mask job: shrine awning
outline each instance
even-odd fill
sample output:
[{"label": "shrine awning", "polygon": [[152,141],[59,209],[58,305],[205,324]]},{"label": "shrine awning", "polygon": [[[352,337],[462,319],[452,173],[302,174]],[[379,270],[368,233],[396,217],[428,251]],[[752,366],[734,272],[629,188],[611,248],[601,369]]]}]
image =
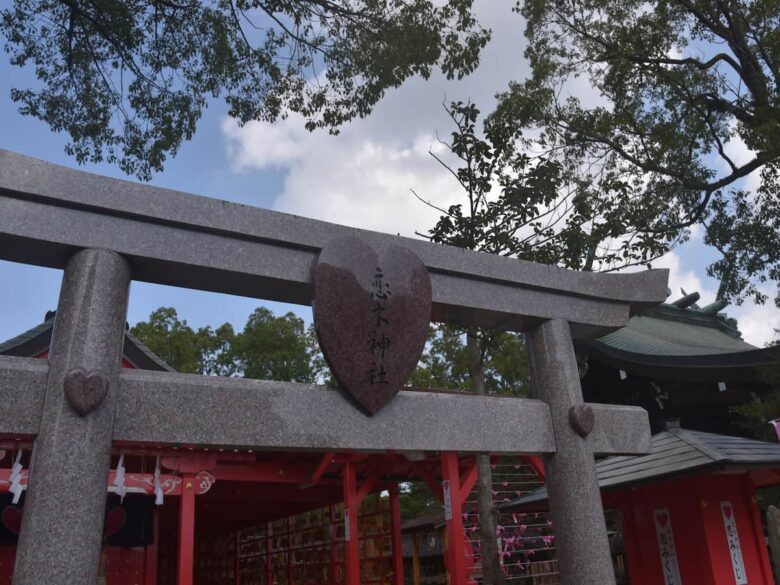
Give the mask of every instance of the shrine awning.
[{"label": "shrine awning", "polygon": [[[724,472],[737,473],[755,470],[762,471],[780,469],[780,443],[771,443],[744,438],[684,429],[677,423],[667,423],[667,430],[653,436],[651,440],[651,451],[648,455],[608,457],[597,463],[597,475],[601,491],[626,488],[649,483],[667,481],[687,476]],[[537,509],[545,505],[548,497],[547,490],[543,487],[499,507],[505,511]],[[760,484],[780,483],[780,474],[775,473],[770,476],[762,474]]]}]

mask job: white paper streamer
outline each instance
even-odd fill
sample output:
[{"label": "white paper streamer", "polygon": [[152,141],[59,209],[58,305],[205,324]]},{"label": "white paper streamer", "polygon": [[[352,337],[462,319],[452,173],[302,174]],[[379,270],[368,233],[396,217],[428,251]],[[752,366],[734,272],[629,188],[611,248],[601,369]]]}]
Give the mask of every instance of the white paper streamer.
[{"label": "white paper streamer", "polygon": [[159,506],[163,505],[164,497],[164,493],[161,485],[160,478],[161,471],[160,468],[160,457],[158,456],[156,460],[156,466],[154,474],[154,480],[153,484],[155,497],[155,504]]},{"label": "white paper streamer", "polygon": [[9,478],[11,483],[9,490],[13,495],[12,504],[18,504],[22,493],[24,489],[21,484],[23,467],[21,463],[22,452],[20,449],[18,452]]},{"label": "white paper streamer", "polygon": [[122,454],[119,459],[113,484],[115,487],[115,492],[120,498],[122,502],[127,492],[127,486],[126,488],[125,478],[124,455]]}]

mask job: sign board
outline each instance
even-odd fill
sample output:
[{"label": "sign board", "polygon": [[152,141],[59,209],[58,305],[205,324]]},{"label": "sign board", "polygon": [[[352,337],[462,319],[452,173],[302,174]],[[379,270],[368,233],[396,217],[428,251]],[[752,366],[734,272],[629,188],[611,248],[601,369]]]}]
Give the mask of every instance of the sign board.
[{"label": "sign board", "polygon": [[734,509],[730,501],[722,501],[720,505],[724,525],[726,533],[727,542],[736,585],[747,585],[748,582],[738,533],[736,525]]},{"label": "sign board", "polygon": [[451,496],[450,483],[448,480],[443,480],[442,485],[444,508],[445,520],[449,521],[453,519],[452,508]]},{"label": "sign board", "polygon": [[668,509],[657,509],[653,513],[657,536],[660,558],[665,585],[682,585],[676,549],[673,534],[671,522],[671,517]]}]

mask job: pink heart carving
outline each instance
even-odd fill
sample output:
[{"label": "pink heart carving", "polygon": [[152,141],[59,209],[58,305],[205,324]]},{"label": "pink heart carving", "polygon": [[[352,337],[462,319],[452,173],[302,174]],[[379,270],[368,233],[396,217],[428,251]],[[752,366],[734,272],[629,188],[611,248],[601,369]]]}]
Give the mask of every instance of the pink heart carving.
[{"label": "pink heart carving", "polygon": [[658,523],[661,527],[665,528],[668,522],[668,517],[667,513],[657,514],[656,519]]},{"label": "pink heart carving", "polygon": [[14,506],[6,506],[3,510],[2,515],[0,515],[0,520],[5,527],[10,531],[16,534],[18,534],[20,530],[22,517],[22,513],[20,509]]},{"label": "pink heart carving", "polygon": [[726,505],[728,506],[724,506],[723,510],[726,517],[730,519],[732,515],[732,509],[730,505]]},{"label": "pink heart carving", "polygon": [[106,537],[109,537],[117,533],[126,523],[127,517],[125,509],[121,507],[115,507],[108,512],[105,522],[105,527]]}]

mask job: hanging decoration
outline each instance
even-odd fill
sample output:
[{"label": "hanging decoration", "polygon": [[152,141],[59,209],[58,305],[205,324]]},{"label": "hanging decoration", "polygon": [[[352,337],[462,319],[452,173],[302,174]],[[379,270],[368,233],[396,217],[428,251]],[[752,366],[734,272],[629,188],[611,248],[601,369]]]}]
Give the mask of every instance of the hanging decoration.
[{"label": "hanging decoration", "polygon": [[160,479],[161,471],[160,458],[159,455],[156,459],[156,465],[154,475],[153,485],[155,497],[155,504],[158,506],[162,506],[164,501],[164,494],[161,483]]},{"label": "hanging decoration", "polygon": [[115,487],[115,492],[120,498],[120,502],[123,502],[127,492],[127,488],[125,478],[124,455],[122,454],[119,458],[113,483]]},{"label": "hanging decoration", "polygon": [[14,464],[11,471],[9,492],[13,494],[12,504],[18,504],[22,493],[24,489],[22,485],[22,476],[23,466],[21,463],[22,451],[18,450]]}]

